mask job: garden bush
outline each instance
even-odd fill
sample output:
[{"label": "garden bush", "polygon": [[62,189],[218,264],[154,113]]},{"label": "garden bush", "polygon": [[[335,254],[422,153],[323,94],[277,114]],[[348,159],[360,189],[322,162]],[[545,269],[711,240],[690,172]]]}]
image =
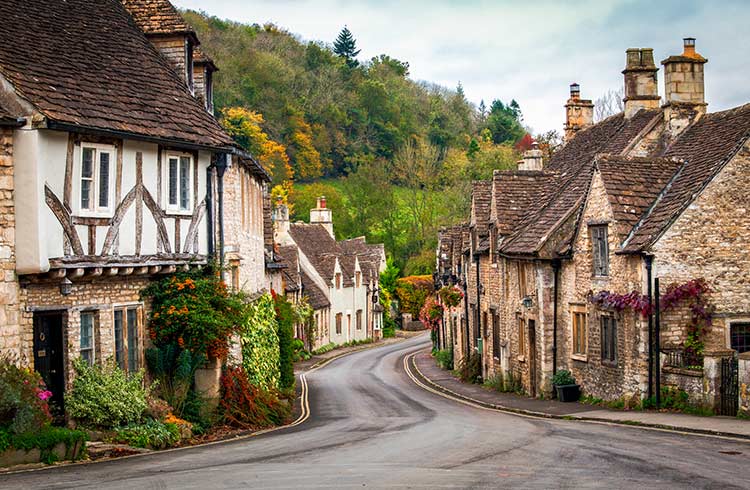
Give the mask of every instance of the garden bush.
[{"label": "garden bush", "polygon": [[[34,432],[28,432],[21,434],[14,434],[0,427],[0,453],[10,448],[28,451],[34,449],[39,449],[41,462],[49,464],[54,463],[57,459],[56,455],[53,453],[53,449],[59,444],[64,444],[68,452],[77,447],[81,448],[87,439],[86,432],[79,430],[73,430],[60,427],[46,426]],[[82,455],[83,451],[78,454],[72,454],[69,456],[74,457]]]},{"label": "garden bush", "polygon": [[46,388],[39,374],[27,367],[20,367],[7,356],[1,356],[0,361],[0,429],[4,429],[10,434],[21,434],[37,431],[49,425],[52,419],[47,401],[53,395]]},{"label": "garden bush", "polygon": [[75,376],[70,389],[65,397],[67,411],[78,423],[86,427],[111,428],[139,422],[148,407],[146,399],[148,394],[143,382],[144,374],[142,370],[136,373],[127,374],[112,361],[108,361],[101,366],[91,366],[80,358],[74,361]]},{"label": "garden bush", "polygon": [[435,351],[435,358],[438,365],[443,369],[449,370],[453,370],[453,348],[446,349]]},{"label": "garden bush", "polygon": [[336,344],[332,342],[323,345],[317,349],[313,350],[312,353],[314,355],[319,355],[324,354],[336,348],[337,344]]},{"label": "garden bush", "polygon": [[222,375],[221,381],[222,393],[220,403],[225,423],[232,426],[247,429],[252,429],[284,424],[290,416],[290,408],[280,400],[277,393],[273,391],[267,391],[253,385],[250,381],[246,372],[240,368],[228,368]]},{"label": "garden bush", "polygon": [[481,358],[477,353],[472,353],[466,358],[462,359],[459,363],[457,370],[457,373],[462,382],[478,383],[482,383]]},{"label": "garden bush", "polygon": [[175,342],[157,347],[147,349],[145,355],[148,368],[156,383],[156,393],[169,404],[176,415],[182,416],[186,400],[193,384],[195,371],[206,361],[206,355],[202,353],[193,353],[186,349],[181,349]]},{"label": "garden bush", "polygon": [[158,449],[162,449],[170,447],[176,444],[180,439],[180,431],[178,425],[173,423],[166,423],[156,420],[151,419],[142,424],[134,424],[119,428],[115,430],[115,438],[118,442],[125,443],[131,446],[136,447]]},{"label": "garden bush", "polygon": [[243,365],[251,382],[258,387],[268,390],[275,390],[279,388],[280,370],[280,353],[278,329],[273,299],[270,294],[265,294],[249,305],[248,317],[240,333],[242,343]]}]

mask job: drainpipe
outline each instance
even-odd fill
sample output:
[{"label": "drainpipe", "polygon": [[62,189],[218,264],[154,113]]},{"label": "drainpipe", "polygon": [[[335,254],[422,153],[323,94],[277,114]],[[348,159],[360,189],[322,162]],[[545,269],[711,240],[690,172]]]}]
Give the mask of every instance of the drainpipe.
[{"label": "drainpipe", "polygon": [[552,348],[553,360],[553,376],[555,375],[557,366],[557,346],[558,314],[558,293],[559,273],[561,265],[561,259],[557,258],[552,260],[552,265],[554,277],[553,294],[553,344]]},{"label": "drainpipe", "polygon": [[224,238],[224,215],[223,176],[228,166],[227,161],[230,155],[224,154],[219,154],[216,162],[217,178],[218,219],[219,243],[219,256],[221,275],[223,278],[224,270],[224,251],[225,247]]},{"label": "drainpipe", "polygon": [[649,255],[644,256],[647,278],[647,290],[648,302],[650,309],[648,320],[648,398],[653,397],[653,370],[654,366],[653,355],[653,318],[654,312],[652,307],[653,303],[652,278],[652,272],[653,256]]},{"label": "drainpipe", "polygon": [[661,383],[660,376],[660,298],[659,279],[658,277],[654,279],[655,311],[654,339],[655,349],[655,389],[656,405],[657,409],[660,408],[661,395],[660,394]]},{"label": "drainpipe", "polygon": [[208,253],[211,259],[215,259],[215,240],[213,226],[213,166],[209,166],[206,170],[207,177],[206,202],[207,229],[208,237]]}]

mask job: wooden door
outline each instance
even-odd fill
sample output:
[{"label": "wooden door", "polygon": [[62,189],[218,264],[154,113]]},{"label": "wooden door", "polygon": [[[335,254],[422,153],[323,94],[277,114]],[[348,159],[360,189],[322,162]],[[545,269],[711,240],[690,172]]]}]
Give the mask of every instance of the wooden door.
[{"label": "wooden door", "polygon": [[35,370],[39,372],[48,389],[53,395],[51,399],[53,410],[59,417],[64,411],[64,372],[62,331],[63,325],[63,312],[53,312],[51,313],[35,313],[33,318],[34,330],[34,362]]}]

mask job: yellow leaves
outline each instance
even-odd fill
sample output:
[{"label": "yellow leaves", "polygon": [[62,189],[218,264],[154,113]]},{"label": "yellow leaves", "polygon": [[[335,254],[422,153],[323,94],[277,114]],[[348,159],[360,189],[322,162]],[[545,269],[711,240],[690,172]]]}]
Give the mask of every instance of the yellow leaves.
[{"label": "yellow leaves", "polygon": [[290,116],[290,124],[293,129],[290,139],[290,149],[296,165],[296,169],[299,176],[304,179],[319,177],[322,173],[322,166],[320,154],[313,144],[312,128],[301,116]]}]

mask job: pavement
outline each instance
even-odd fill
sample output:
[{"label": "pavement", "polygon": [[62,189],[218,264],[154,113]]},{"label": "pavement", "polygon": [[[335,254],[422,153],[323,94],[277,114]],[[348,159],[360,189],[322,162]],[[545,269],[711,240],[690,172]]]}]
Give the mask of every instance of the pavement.
[{"label": "pavement", "polygon": [[462,382],[448,371],[440,368],[427,350],[414,354],[412,362],[417,374],[432,387],[456,397],[490,408],[534,416],[608,422],[629,425],[634,425],[750,439],[750,422],[733,417],[714,416],[708,417],[661,411],[636,411],[616,410],[580,403],[565,403],[554,400],[542,400],[512,393],[503,393],[474,384]]},{"label": "pavement", "polygon": [[303,373],[310,415],[297,425],[240,440],[88,464],[53,467],[47,470],[0,476],[0,488],[105,488],[109,489],[234,488],[543,488],[749,488],[750,444],[741,440],[572,420],[533,417],[494,410],[454,400],[428,390],[416,383],[405,367],[410,355],[429,347],[429,336],[421,336],[351,353]]}]

